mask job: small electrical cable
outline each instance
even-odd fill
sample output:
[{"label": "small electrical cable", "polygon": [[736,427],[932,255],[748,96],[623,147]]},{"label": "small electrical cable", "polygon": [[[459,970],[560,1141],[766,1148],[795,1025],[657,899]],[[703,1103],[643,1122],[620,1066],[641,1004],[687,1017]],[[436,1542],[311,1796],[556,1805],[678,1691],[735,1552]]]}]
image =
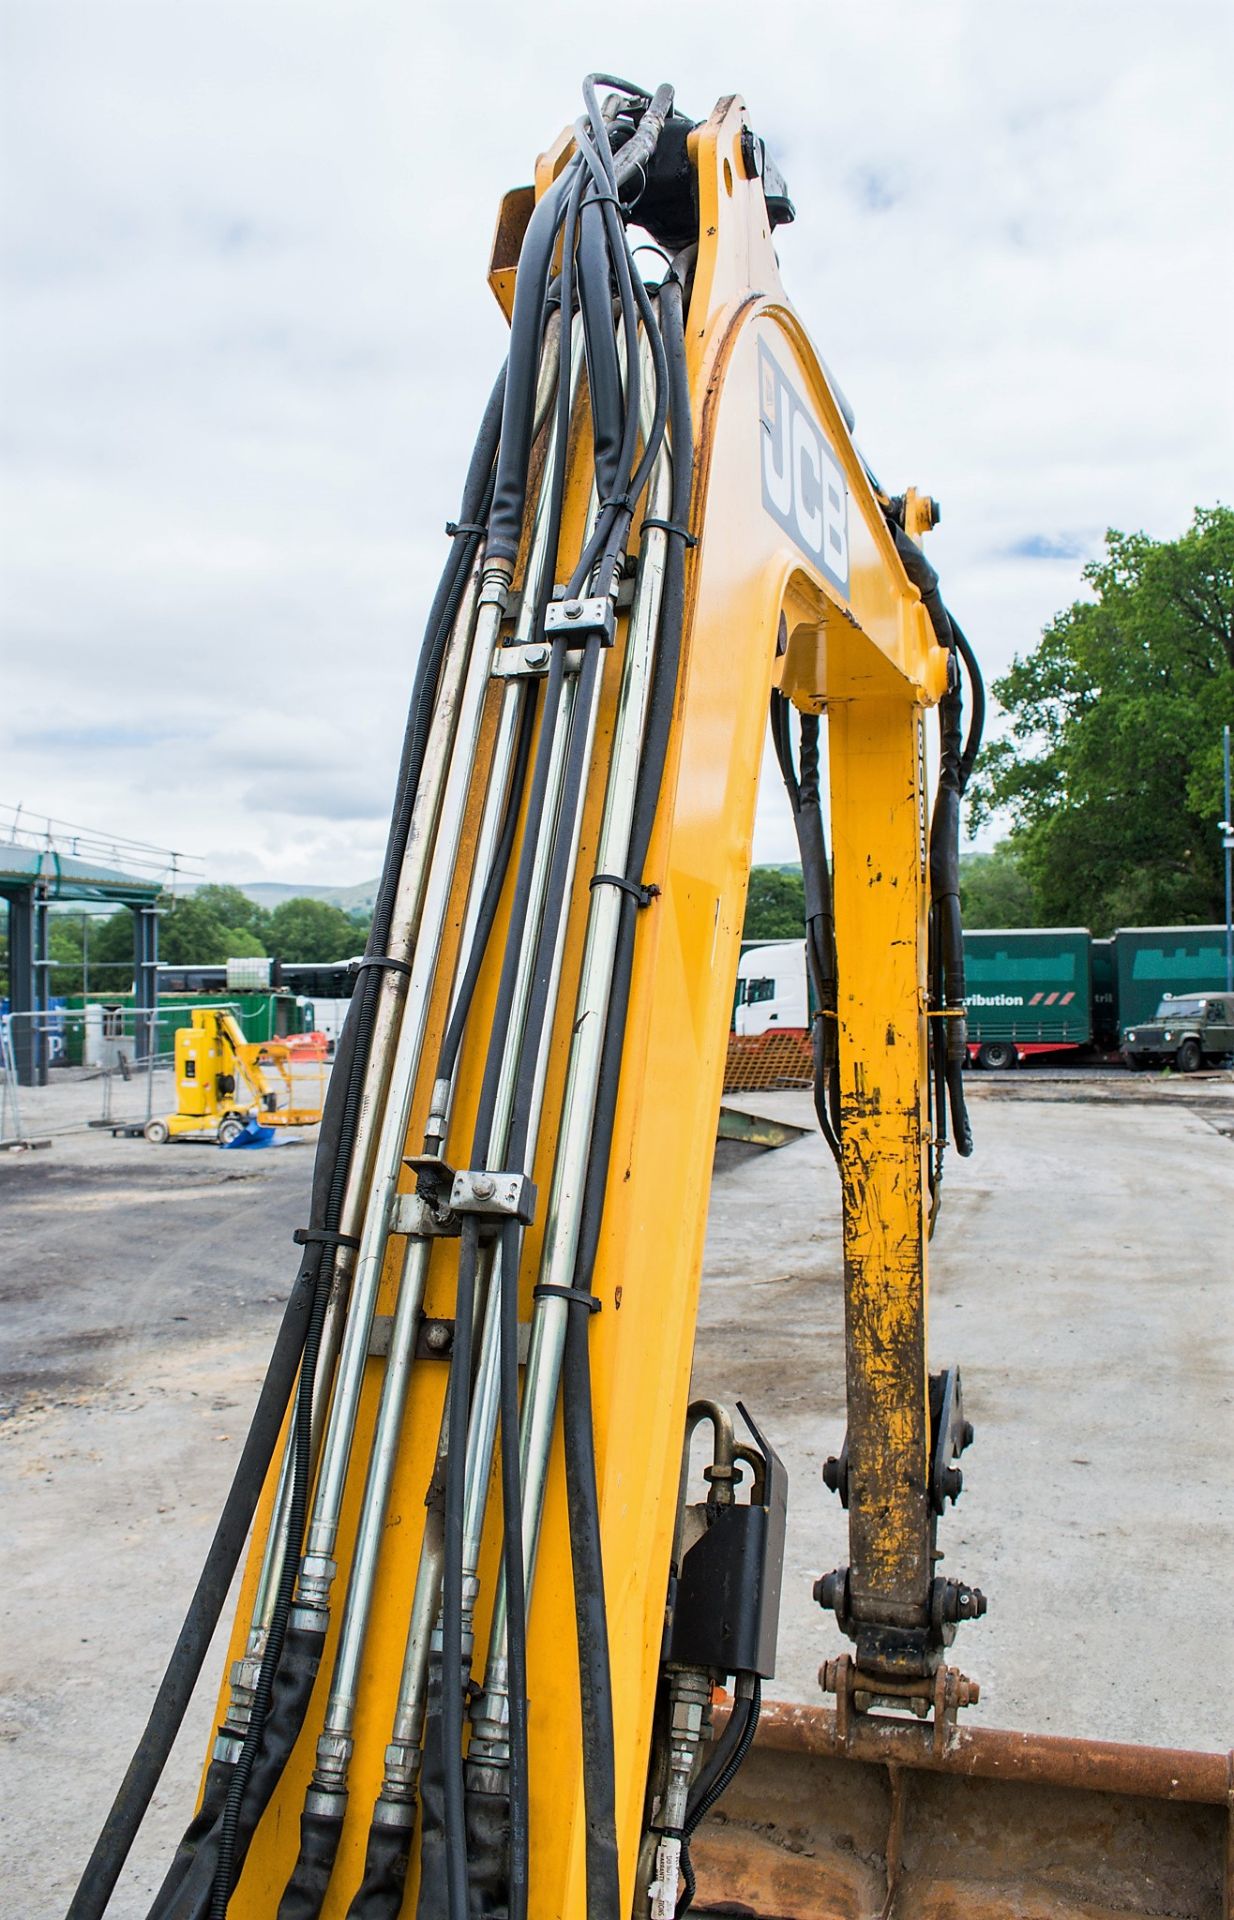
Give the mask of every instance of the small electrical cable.
[{"label": "small electrical cable", "polygon": [[688,1805],[681,1838],[680,1869],[684,1883],[684,1890],[677,1904],[675,1920],[680,1920],[690,1909],[696,1893],[695,1878],[691,1861],[689,1843],[698,1826],[731,1785],[744,1762],[756,1733],[761,1711],[761,1678],[754,1674],[746,1705],[746,1710],[737,1738],[730,1744],[728,1739],[736,1714],[737,1702],[724,1737],[724,1751],[716,1754],[697,1783]]}]

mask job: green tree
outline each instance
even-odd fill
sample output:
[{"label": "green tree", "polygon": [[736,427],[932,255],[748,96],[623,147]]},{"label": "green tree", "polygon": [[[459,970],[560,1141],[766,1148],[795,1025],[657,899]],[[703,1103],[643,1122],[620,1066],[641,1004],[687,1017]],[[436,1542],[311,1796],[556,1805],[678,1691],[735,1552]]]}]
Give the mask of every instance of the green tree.
[{"label": "green tree", "polygon": [[1002,840],[992,850],[962,854],[960,865],[960,893],[963,923],[968,929],[1032,927],[1038,924],[1035,895],[1032,883],[1012,844]]},{"label": "green tree", "polygon": [[[134,929],[132,913],[127,909],[119,909],[106,918],[92,920],[90,928],[90,956],[92,968],[99,967],[101,984],[116,991],[127,990],[131,983],[131,973],[134,962]],[[125,978],[123,970],[127,966],[130,976]]]},{"label": "green tree", "polygon": [[189,895],[177,900],[161,918],[159,932],[159,956],[162,961],[179,966],[221,964],[232,958],[263,955],[266,950],[262,939],[246,926],[231,927],[198,895]]},{"label": "green tree", "polygon": [[306,897],[293,897],[281,903],[268,917],[267,932],[271,952],[283,961],[324,964],[349,958],[362,950],[363,938],[354,919],[344,911],[323,901]]},{"label": "green tree", "polygon": [[765,866],[752,868],[750,876],[742,938],[748,940],[805,938],[804,884],[800,870]]},{"label": "green tree", "polygon": [[250,933],[260,944],[246,949],[245,953],[264,954],[269,914],[240,889],[229,885],[207,884],[197,889],[192,897],[195,902],[231,930]]},{"label": "green tree", "polygon": [[975,824],[1002,810],[1013,818],[1013,847],[1033,886],[1043,922],[1085,924],[1101,934],[1120,924],[1194,924],[1217,920],[1222,912],[1219,833],[1221,727],[1234,719],[1234,509],[1197,509],[1192,526],[1175,542],[1155,542],[1143,534],[1107,533],[1105,555],[1084,569],[1094,599],[1077,602],[1054,619],[1031,654],[1017,659],[992,689],[1011,719],[1008,734],[985,749],[978,764],[971,817]]}]

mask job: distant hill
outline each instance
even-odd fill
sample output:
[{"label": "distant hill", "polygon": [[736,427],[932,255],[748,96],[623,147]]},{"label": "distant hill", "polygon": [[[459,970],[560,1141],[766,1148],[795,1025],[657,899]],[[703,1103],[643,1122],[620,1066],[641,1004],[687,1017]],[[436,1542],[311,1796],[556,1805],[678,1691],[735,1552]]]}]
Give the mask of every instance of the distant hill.
[{"label": "distant hill", "polygon": [[357,911],[368,912],[372,910],[379,882],[375,877],[368,881],[349,886],[298,885],[272,882],[235,883],[246,896],[265,909],[271,910],[290,898],[314,898],[349,912]]}]

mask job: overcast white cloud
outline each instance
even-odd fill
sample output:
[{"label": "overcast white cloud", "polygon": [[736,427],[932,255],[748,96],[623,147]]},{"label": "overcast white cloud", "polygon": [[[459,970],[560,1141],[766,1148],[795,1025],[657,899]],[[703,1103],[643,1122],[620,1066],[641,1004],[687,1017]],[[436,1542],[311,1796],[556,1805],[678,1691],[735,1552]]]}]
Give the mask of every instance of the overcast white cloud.
[{"label": "overcast white cloud", "polygon": [[[856,407],[862,449],[888,483],[922,485],[943,500],[944,523],[930,547],[949,597],[994,673],[1070,598],[1108,523],[1174,535],[1196,505],[1230,493],[1230,234],[1232,11],[1223,0],[1073,0],[1064,5],[932,0],[931,6],[628,1],[604,30],[572,4],[427,9],[408,0],[4,0],[3,90],[0,799],[204,854],[211,878],[352,882],[376,871],[415,646],[476,422],[502,350],[503,322],[483,283],[496,203],[577,107],[579,76],[593,65],[676,84],[683,108],[702,116],[723,92],[741,91],[788,177],[799,217],[780,242],[788,290]],[[757,836],[762,858],[790,857],[788,822],[769,792]]]}]

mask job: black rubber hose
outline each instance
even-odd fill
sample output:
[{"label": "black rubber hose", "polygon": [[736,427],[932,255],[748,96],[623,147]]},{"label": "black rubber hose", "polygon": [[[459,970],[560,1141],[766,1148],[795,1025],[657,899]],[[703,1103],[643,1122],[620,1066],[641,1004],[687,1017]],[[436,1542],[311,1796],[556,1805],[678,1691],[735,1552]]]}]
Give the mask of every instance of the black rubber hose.
[{"label": "black rubber hose", "polygon": [[[285,1767],[285,1756],[303,1719],[320,1667],[323,1635],[293,1626],[287,1632],[284,1653],[275,1677],[267,1725],[268,1741],[257,1757],[238,1825],[232,1858],[237,1875],[242,1867],[261,1813],[272,1795]],[[211,1910],[221,1862],[224,1827],[221,1818],[203,1839],[182,1882],[163,1911],[167,1920],[202,1920]]]},{"label": "black rubber hose", "polygon": [[246,1540],[282,1425],[304,1346],[315,1288],[319,1249],[312,1260],[305,1261],[290,1294],[242,1453],[184,1622],[138,1744],[69,1907],[66,1920],[101,1920],[172,1748],[208,1650]]},{"label": "black rubber hose", "polygon": [[959,851],[961,795],[962,721],[959,662],[953,652],[949,661],[949,686],[939,703],[940,755],[938,782],[930,829],[929,854],[931,917],[942,980],[942,1004],[934,1009],[936,1026],[944,1028],[933,1044],[941,1050],[956,1148],[963,1158],[972,1153],[973,1141],[966,1109],[962,1077],[966,1046],[964,1010],[965,976],[959,889]]},{"label": "black rubber hose", "polygon": [[[956,1147],[962,1157],[969,1157],[974,1145],[962,1082],[967,1038],[963,1010],[965,983],[962,927],[959,897],[960,800],[979,747],[984,713],[984,689],[976,659],[967,640],[960,636],[942,600],[935,569],[904,529],[893,521],[890,525],[896,548],[910,580],[918,587],[939,644],[946,648],[950,657],[948,688],[939,703],[940,771],[930,830],[931,934],[941,967],[942,1000],[932,1011],[943,1033],[930,1036],[932,1051],[941,1056]],[[974,716],[967,743],[961,746],[962,702],[957,654],[963,659],[974,688]]]},{"label": "black rubber hose", "polygon": [[[310,1697],[324,1639],[324,1630],[304,1634],[305,1647],[312,1646],[311,1674],[306,1687],[295,1689],[291,1697],[298,1701],[300,1718],[290,1727],[290,1739],[284,1748],[265,1737],[276,1688],[285,1699],[302,1667],[291,1657],[297,1649],[290,1636],[292,1602],[308,1509],[311,1481],[311,1440],[313,1388],[327,1301],[327,1290],[319,1286],[313,1307],[295,1403],[292,1491],[288,1506],[287,1546],[266,1643],[255,1686],[249,1724],[217,1827],[217,1857],[209,1904],[210,1920],[226,1920],[231,1894],[253,1831],[286,1763]],[[260,1782],[253,1779],[259,1757],[264,1755],[268,1763]]]},{"label": "black rubber hose", "polygon": [[953,635],[950,619],[940,593],[937,572],[922,550],[896,521],[890,519],[888,524],[900,559],[908,578],[918,589],[939,644],[951,652],[953,648]]},{"label": "black rubber hose", "polygon": [[[395,804],[367,948],[368,953],[385,954],[400,872],[423,761],[441,661],[479,538],[473,530],[456,537],[431,608],[417,668],[397,779]],[[380,985],[376,969],[365,970],[348,1011],[325,1106],[314,1167],[311,1223],[316,1227],[337,1228],[348,1176]],[[461,509],[464,523],[472,523],[486,503],[504,394],[504,368],[491,393],[464,485]],[[199,1815],[186,1834],[152,1912],[160,1914],[179,1870],[185,1868],[200,1840],[203,1823]],[[322,1261],[320,1247],[315,1247],[314,1298],[305,1319],[306,1330],[318,1307],[324,1312],[333,1260]],[[268,1642],[265,1669],[275,1657]],[[229,1781],[228,1800],[235,1785],[235,1773]],[[299,1549],[284,1558],[294,1564]]]},{"label": "black rubber hose", "polygon": [[598,86],[607,86],[648,102],[640,116],[637,130],[616,156],[608,154],[613,163],[612,178],[616,186],[622,185],[638,171],[644,170],[654,151],[674,104],[674,88],[663,82],[648,99],[646,91],[616,76],[593,72],[584,79],[582,90],[588,118],[595,129],[603,151],[608,142],[607,128],[596,92]]},{"label": "black rubber hose", "polygon": [[799,781],[793,761],[788,700],[775,688],[771,698],[770,728],[790,807],[801,860],[805,901],[805,945],[807,968],[815,1004],[812,1026],[812,1049],[814,1057],[814,1104],[821,1131],[838,1168],[842,1164],[838,1119],[837,985],[834,913],[819,788],[818,715],[801,716],[801,776]]},{"label": "black rubber hose", "polygon": [[507,1615],[507,1651],[510,1709],[509,1878],[507,1908],[509,1920],[526,1920],[529,1883],[529,1800],[527,1730],[526,1592],[523,1546],[523,1509],[519,1428],[518,1279],[521,1234],[517,1222],[504,1223],[501,1238],[500,1350],[500,1449],[503,1516],[503,1561]]},{"label": "black rubber hose", "polygon": [[[642,278],[634,272],[623,222],[615,199],[619,183],[633,174],[640,162],[630,156],[653,151],[663,123],[653,107],[644,116],[637,133],[614,158],[606,124],[598,112],[593,79],[584,84],[584,97],[591,116],[576,123],[576,138],[581,158],[592,176],[591,190],[599,197],[623,320],[627,358],[627,412],[618,471],[627,475],[632,470],[639,429],[639,370],[638,321],[642,319],[653,354],[656,389],[655,417],[644,444],[643,456],[625,491],[608,503],[613,512],[600,515],[571,582],[571,591],[576,591],[601,553],[600,591],[607,590],[608,574],[623,548],[633,508],[646,483],[662,442],[667,409],[667,371],[659,332]],[[671,110],[672,89],[660,89],[661,95]]]},{"label": "black rubber hose", "polygon": [[541,923],[537,929],[506,1153],[508,1165],[521,1167],[527,1146],[536,1081],[539,1046],[547,1013],[560,921],[568,906],[567,892],[574,851],[574,834],[582,801],[591,714],[595,702],[602,647],[598,635],[591,634],[584,644],[569,729],[553,845],[546,882]]},{"label": "black rubber hose", "polygon": [[687,1836],[694,1831],[712,1801],[712,1792],[726,1772],[744,1737],[752,1709],[750,1695],[740,1695],[734,1700],[727,1723],[691,1787],[683,1828]]},{"label": "black rubber hose", "polygon": [[[612,1697],[592,1415],[587,1310],[581,1306],[569,1310],[563,1359],[563,1409],[567,1493],[580,1673],[586,1818],[587,1920],[609,1920],[620,1908],[615,1812]],[[623,892],[586,1180],[581,1205],[579,1247],[572,1284],[583,1295],[591,1294],[610,1161],[621,1061],[628,1010],[637,908],[633,897]],[[626,877],[641,884],[661,786],[677,690],[685,606],[685,559],[682,539],[669,536],[658,637],[641,762],[636,783]],[[693,445],[680,283],[670,277],[660,292],[672,458],[672,510],[679,523],[688,523],[692,489]]]},{"label": "black rubber hose", "polygon": [[469,1920],[462,1755],[464,1706],[462,1690],[463,1651],[461,1641],[464,1472],[471,1398],[469,1378],[478,1258],[478,1221],[474,1215],[463,1219],[459,1261],[449,1405],[442,1603],[442,1679],[443,1821],[446,1844],[446,1889],[449,1920]]},{"label": "black rubber hose", "polygon": [[503,891],[526,782],[526,776],[535,722],[536,708],[530,681],[519,690],[522,702],[510,782],[493,859],[478,913],[472,945],[455,995],[448,1026],[439,1055],[436,1077],[440,1080],[452,1077]]},{"label": "black rubber hose", "polygon": [[[600,195],[611,259],[617,283],[627,350],[626,400],[627,412],[618,472],[630,476],[624,491],[605,504],[571,578],[568,592],[577,593],[600,561],[597,591],[608,592],[611,575],[624,546],[634,507],[646,484],[662,443],[667,414],[667,373],[663,344],[646,288],[633,268],[621,216],[605,191],[605,175],[599,157],[584,139],[579,148],[593,175],[593,186]],[[638,464],[631,473],[639,429],[640,359],[637,323],[641,317],[652,353],[655,384],[654,417]]]},{"label": "black rubber hose", "polygon": [[201,1843],[211,1831],[223,1808],[233,1769],[232,1761],[212,1758],[208,1768],[201,1804],[197,1813],[182,1837],[170,1867],[155,1898],[151,1911],[156,1914],[164,1911],[191,1864]]},{"label": "black rubber hose", "polygon": [[956,645],[968,675],[972,702],[972,709],[968,733],[960,764],[961,793],[966,790],[982,742],[986,712],[986,698],[983,677],[974,651],[954,616],[949,616]]},{"label": "black rubber hose", "polygon": [[[529,471],[540,344],[549,276],[558,235],[579,168],[573,161],[533,210],[520,250],[511,327],[509,366],[486,558],[513,564],[519,551]],[[563,332],[562,381],[569,387],[569,354]],[[568,316],[563,302],[563,324]]]},{"label": "black rubber hose", "polygon": [[397,1920],[402,1906],[409,1866],[414,1826],[414,1810],[408,1809],[410,1817],[405,1825],[393,1825],[376,1820],[371,1824],[366,1849],[363,1879],[347,1910],[347,1920]]},{"label": "black rubber hose", "polygon": [[820,787],[820,720],[818,715],[804,714],[801,719],[799,807],[805,824],[803,841],[808,850],[811,878],[805,884],[807,919],[817,975],[816,992],[825,1017],[816,1024],[816,1036],[821,1065],[820,1082],[816,1098],[828,1113],[834,1152],[839,1165],[841,1144],[841,1110],[838,1031],[838,984],[832,880],[823,826]]},{"label": "black rubber hose", "polygon": [[[443,1668],[440,1650],[433,1648],[428,1661],[421,1765],[418,1784],[421,1830],[419,1853],[419,1885],[417,1913],[421,1920],[444,1920],[449,1904],[448,1872],[449,1868],[446,1843],[444,1775],[449,1759],[444,1747],[442,1717],[443,1691]],[[374,1887],[368,1910],[382,1912],[381,1900],[397,1863],[396,1855],[380,1852],[383,1879]],[[402,1887],[392,1909],[392,1916],[402,1911]],[[461,1688],[464,1678],[456,1668],[451,1685]]]},{"label": "black rubber hose", "polygon": [[596,483],[599,500],[607,500],[615,492],[624,420],[622,387],[613,323],[613,307],[607,239],[601,208],[590,199],[581,208],[578,249],[580,308],[584,329],[588,389],[591,407]]},{"label": "black rubber hose", "polygon": [[344,1814],[319,1812],[306,1807],[301,1814],[299,1853],[291,1876],[285,1888],[278,1907],[277,1920],[318,1920],[330,1882],[341,1836]]}]

